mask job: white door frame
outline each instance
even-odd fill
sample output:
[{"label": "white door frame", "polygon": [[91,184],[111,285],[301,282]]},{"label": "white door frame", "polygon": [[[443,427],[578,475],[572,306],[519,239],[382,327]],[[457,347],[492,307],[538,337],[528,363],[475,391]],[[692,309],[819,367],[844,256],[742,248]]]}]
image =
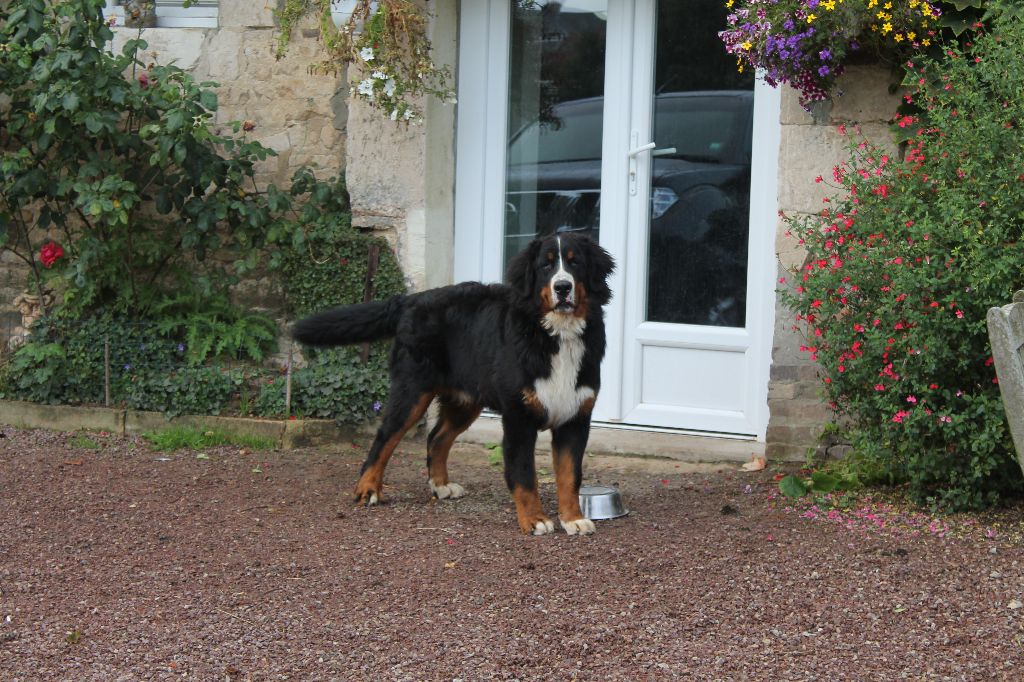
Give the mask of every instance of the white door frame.
[{"label": "white door frame", "polygon": [[[626,189],[632,121],[651,121],[652,96],[633,84],[652,82],[655,0],[609,0],[608,26],[634,25],[634,31],[609,31],[606,49],[606,93],[616,93],[605,97],[602,178],[621,178],[621,188],[601,187],[601,245],[617,256],[618,267],[610,282],[619,297],[607,310],[608,351],[602,369],[603,389],[594,410],[595,422],[643,426],[644,411],[639,403],[639,377],[638,353],[624,344],[651,342],[672,345],[675,325],[643,322],[647,246],[646,228],[629,230],[642,236],[640,240],[611,225],[646,225],[648,202],[630,199]],[[455,223],[455,280],[497,280],[501,278],[504,224],[510,19],[510,0],[481,0],[461,5]],[[768,422],[767,396],[775,304],[775,239],[777,208],[777,166],[780,134],[780,92],[758,79],[755,98],[750,213],[752,217],[748,255],[746,329],[695,327],[687,348],[746,350],[744,418],[717,420],[712,410],[707,413],[707,432],[743,434],[764,441]],[[639,176],[636,196],[646,199],[650,192],[649,172]]]}]

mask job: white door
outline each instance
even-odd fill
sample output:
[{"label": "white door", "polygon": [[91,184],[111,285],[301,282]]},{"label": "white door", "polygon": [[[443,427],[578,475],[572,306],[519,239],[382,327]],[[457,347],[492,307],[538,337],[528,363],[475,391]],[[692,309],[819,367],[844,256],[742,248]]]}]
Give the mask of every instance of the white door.
[{"label": "white door", "polygon": [[616,424],[764,436],[774,287],[775,174],[778,137],[778,94],[739,72],[715,35],[725,21],[721,0],[568,0],[557,2],[495,1],[463,4],[459,76],[460,92],[457,162],[456,279],[499,280],[506,261],[536,235],[575,230],[595,236],[620,264],[613,282],[615,298],[607,311],[609,346],[595,420]]}]

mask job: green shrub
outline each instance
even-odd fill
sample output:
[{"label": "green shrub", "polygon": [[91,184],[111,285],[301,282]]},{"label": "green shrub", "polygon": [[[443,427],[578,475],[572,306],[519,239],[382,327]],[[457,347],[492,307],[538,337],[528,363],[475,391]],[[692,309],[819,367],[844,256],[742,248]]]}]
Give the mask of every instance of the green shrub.
[{"label": "green shrub", "polygon": [[1022,488],[990,353],[985,320],[987,308],[1010,302],[1012,292],[1024,284],[1024,175],[1024,98],[1024,65],[1019,56],[1024,24],[1000,19],[990,33],[980,32],[964,49],[950,48],[942,60],[924,60],[908,66],[908,101],[921,108],[921,115],[900,115],[896,124],[911,138],[901,162],[866,141],[850,140],[848,160],[833,169],[832,182],[839,195],[819,216],[790,219],[791,230],[808,249],[808,259],[781,294],[808,339],[802,348],[819,362],[825,392],[848,429],[855,456],[874,477],[907,482],[914,499],[951,510],[985,507]]},{"label": "green shrub", "polygon": [[243,370],[203,366],[185,366],[165,373],[141,373],[132,375],[127,388],[125,398],[126,405],[132,409],[158,411],[169,417],[185,414],[219,414],[247,379]]},{"label": "green shrub", "polygon": [[262,361],[266,353],[276,349],[277,323],[266,314],[246,311],[231,303],[225,291],[213,291],[210,286],[191,288],[166,298],[154,306],[155,330],[169,339],[181,339],[187,361],[193,365],[201,364],[209,358],[247,359],[257,362]]},{"label": "green shrub", "polygon": [[105,398],[105,355],[109,347],[111,395],[114,402],[119,402],[124,396],[133,376],[140,373],[160,375],[182,362],[180,342],[161,339],[154,334],[152,327],[122,318],[95,317],[78,320],[54,319],[45,320],[36,325],[27,343],[16,351],[10,362],[6,383],[0,390],[1,397],[51,404],[100,404]]},{"label": "green shrub", "polygon": [[11,0],[0,9],[0,76],[6,101],[0,109],[3,151],[0,163],[0,247],[29,265],[36,288],[47,286],[61,291],[64,308],[77,314],[102,309],[136,312],[147,310],[176,281],[187,282],[202,266],[224,277],[223,269],[209,254],[234,250],[236,272],[247,272],[258,263],[262,246],[291,239],[290,225],[277,218],[290,204],[289,196],[271,186],[259,192],[254,182],[254,165],[275,152],[241,135],[242,123],[231,124],[233,133],[221,134],[213,122],[219,105],[213,82],[198,83],[178,66],[145,65],[138,54],[148,46],[142,39],[127,40],[119,55],[108,51],[113,34],[102,17],[103,0]]},{"label": "green shrub", "polygon": [[[278,254],[288,309],[295,318],[334,306],[364,302],[371,251],[376,252],[378,261],[370,291],[373,299],[382,299],[406,291],[401,270],[391,249],[383,239],[356,231],[351,226],[347,191],[342,178],[323,183],[314,183],[311,176],[297,176],[292,192],[308,194],[297,222],[303,226],[304,241]],[[294,372],[292,378],[292,413],[308,417],[333,418],[346,423],[359,423],[373,417],[387,397],[388,383],[387,360],[391,342],[370,343],[367,360],[363,362],[361,346],[330,349],[304,349],[309,365]],[[270,416],[285,416],[284,379],[279,378],[263,386],[253,405],[257,413]]]}]

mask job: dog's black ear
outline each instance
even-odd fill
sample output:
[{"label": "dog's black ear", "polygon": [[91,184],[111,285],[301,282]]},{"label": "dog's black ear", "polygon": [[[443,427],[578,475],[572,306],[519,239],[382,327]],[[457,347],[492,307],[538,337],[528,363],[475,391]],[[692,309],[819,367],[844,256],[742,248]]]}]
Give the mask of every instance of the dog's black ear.
[{"label": "dog's black ear", "polygon": [[587,256],[587,287],[588,293],[596,298],[602,306],[611,301],[612,293],[607,281],[608,277],[614,272],[615,264],[610,254],[596,243],[588,239]]},{"label": "dog's black ear", "polygon": [[535,261],[539,253],[541,245],[541,239],[533,239],[525,249],[511,259],[506,271],[505,280],[520,297],[528,299],[533,296],[536,282]]}]

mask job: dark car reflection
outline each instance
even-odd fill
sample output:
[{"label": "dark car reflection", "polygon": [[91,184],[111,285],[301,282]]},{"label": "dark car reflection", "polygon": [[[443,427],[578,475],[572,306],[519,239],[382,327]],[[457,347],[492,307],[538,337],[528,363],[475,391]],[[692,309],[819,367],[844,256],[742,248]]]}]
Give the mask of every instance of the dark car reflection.
[{"label": "dark car reflection", "polygon": [[[704,91],[660,94],[656,97],[650,225],[647,319],[653,321],[724,326],[744,326],[753,96],[752,91]],[[555,104],[548,114],[516,131],[509,143],[506,206],[506,254],[515,254],[536,236],[568,231],[586,232],[597,239],[599,230],[603,98],[592,98]]]}]

